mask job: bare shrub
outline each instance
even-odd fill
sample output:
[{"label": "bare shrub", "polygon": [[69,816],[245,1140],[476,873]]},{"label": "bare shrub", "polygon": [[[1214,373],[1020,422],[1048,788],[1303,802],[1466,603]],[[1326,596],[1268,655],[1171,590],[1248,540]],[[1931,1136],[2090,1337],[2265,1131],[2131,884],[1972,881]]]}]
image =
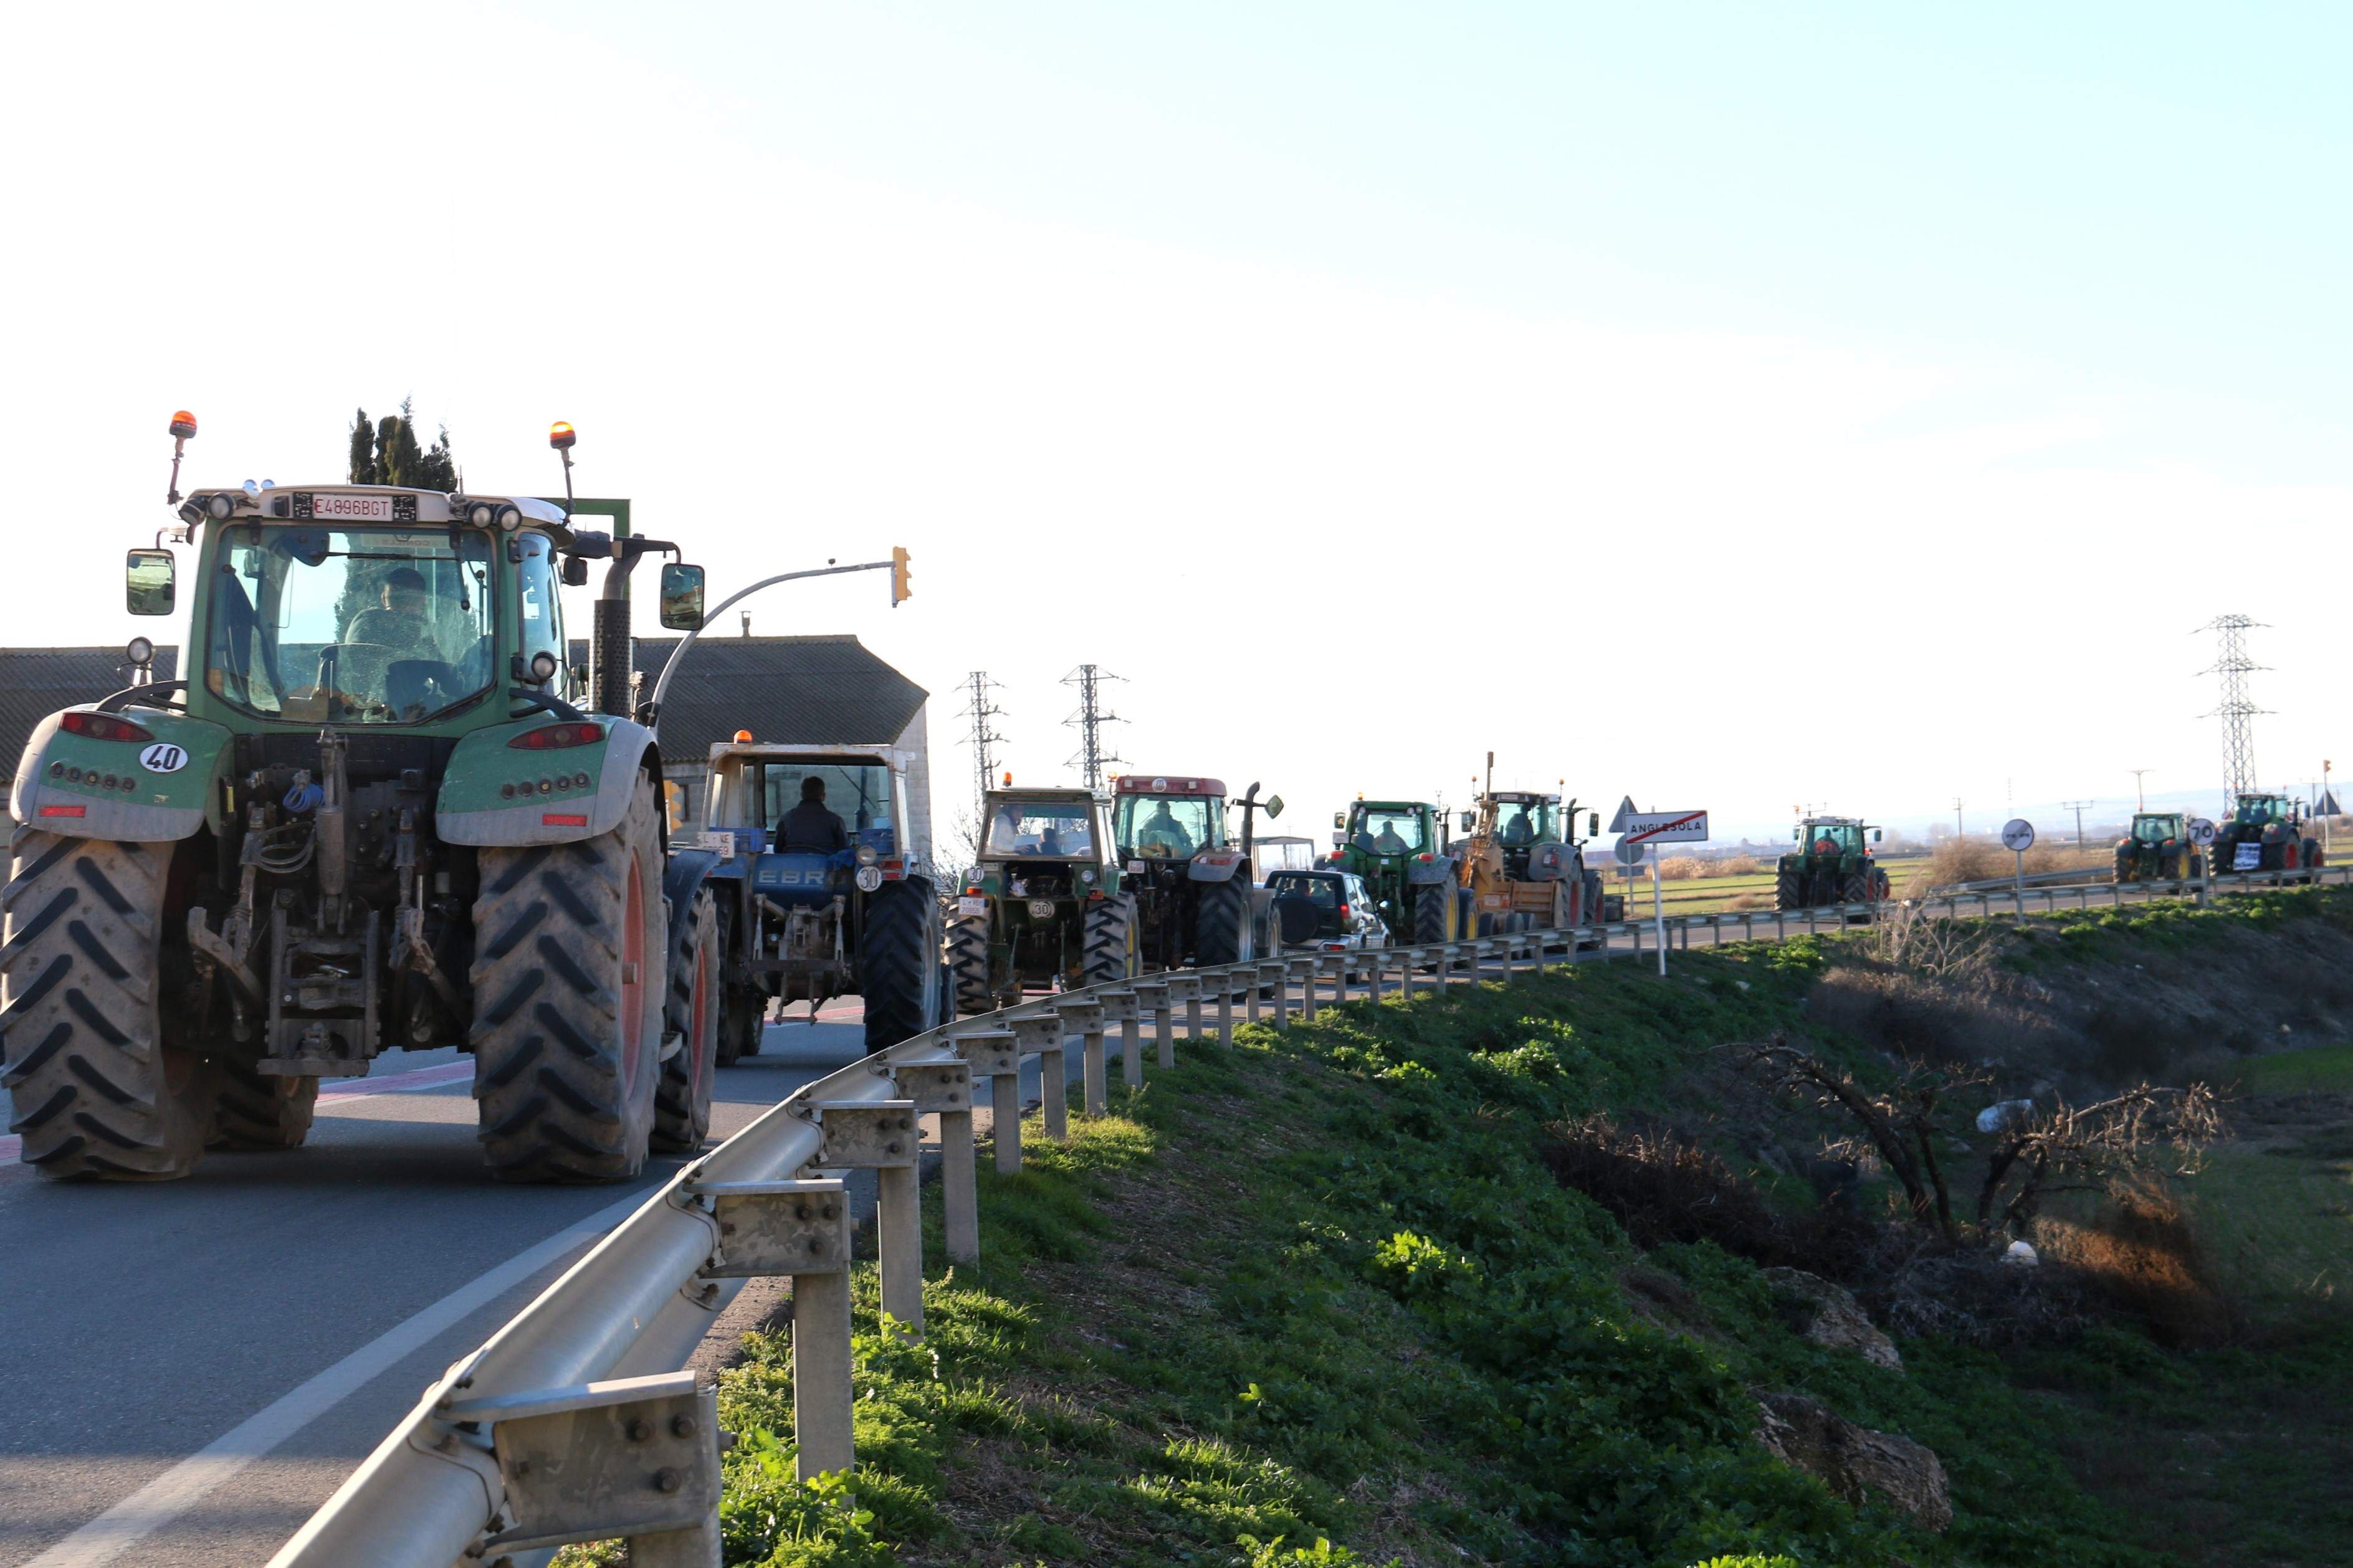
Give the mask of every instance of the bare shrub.
[{"label": "bare shrub", "polygon": [[1707,1240],[1762,1263],[1795,1267],[1831,1278],[1852,1273],[1863,1258],[1873,1237],[1870,1224],[1853,1212],[1829,1208],[1799,1215],[1778,1215],[1767,1208],[1757,1190],[1713,1152],[1671,1133],[1628,1131],[1599,1114],[1577,1122],[1552,1125],[1540,1154],[1557,1181],[1586,1194],[1615,1216],[1636,1245],[1647,1250],[1662,1245]]},{"label": "bare shrub", "polygon": [[1740,854],[1721,858],[1715,862],[1715,875],[1729,877],[1749,876],[1757,874],[1764,868],[1761,862],[1754,856]]},{"label": "bare shrub", "polygon": [[[1918,863],[1904,889],[1905,896],[1916,897],[1933,888],[1973,881],[1988,881],[2012,876],[2021,868],[2016,856],[1994,838],[1942,838],[1927,859]],[[2099,851],[2079,854],[2071,844],[2039,843],[2025,853],[2022,869],[2029,876],[2073,868],[2099,859]]]},{"label": "bare shrub", "polygon": [[1676,881],[1697,879],[1712,874],[1706,863],[1698,858],[1690,856],[1678,856],[1661,859],[1657,872],[1662,880]]},{"label": "bare shrub", "polygon": [[2137,1174],[2113,1184],[2094,1217],[2083,1224],[2046,1218],[2035,1225],[2032,1237],[2046,1260],[2073,1268],[2094,1296],[2113,1309],[2139,1318],[2160,1342],[2179,1346],[2212,1344],[2228,1338],[2233,1327],[2231,1310],[2217,1285],[2211,1261],[2183,1209],[2161,1180]]}]

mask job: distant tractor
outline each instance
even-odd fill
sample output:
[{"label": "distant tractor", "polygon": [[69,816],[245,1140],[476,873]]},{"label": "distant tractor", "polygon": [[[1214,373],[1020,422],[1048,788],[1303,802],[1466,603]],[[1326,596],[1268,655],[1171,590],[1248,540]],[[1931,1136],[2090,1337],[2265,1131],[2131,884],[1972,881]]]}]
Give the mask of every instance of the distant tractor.
[{"label": "distant tractor", "polygon": [[2217,837],[2211,850],[2212,868],[2218,873],[2309,869],[2321,866],[2324,858],[2317,839],[2307,835],[2304,808],[2290,797],[2275,794],[2241,794],[2229,819],[2219,826]]},{"label": "distant tractor", "polygon": [[977,862],[965,871],[948,930],[947,952],[957,1011],[970,1016],[1018,1002],[1025,990],[1069,989],[1133,977],[1140,973],[1136,899],[1122,888],[1104,799],[1092,791],[1071,788],[1004,789],[985,794]]},{"label": "distant tractor", "polygon": [[1345,811],[1335,814],[1335,844],[1326,866],[1362,878],[1398,943],[1418,945],[1461,940],[1472,924],[1472,891],[1459,885],[1458,856],[1445,840],[1442,816],[1428,802],[1359,800]]},{"label": "distant tractor", "polygon": [[2115,881],[2119,884],[2147,880],[2182,881],[2201,876],[2205,861],[2189,839],[2183,813],[2142,813],[2135,815],[2129,834],[2116,843],[2115,853]]},{"label": "distant tractor", "polygon": [[1882,830],[1855,819],[1810,816],[1796,826],[1792,850],[1780,856],[1777,863],[1774,909],[1786,911],[1827,906],[1873,903],[1889,897],[1890,879],[1873,858],[1869,844],[1879,841]]},{"label": "distant tractor", "polygon": [[[818,1004],[839,995],[863,998],[866,1047],[879,1051],[939,1024],[939,910],[926,839],[909,821],[909,768],[923,757],[881,745],[816,746],[756,743],[746,736],[710,748],[707,845],[733,844],[708,875],[716,900],[723,982],[718,1059],[723,1067],[759,1049],[763,1019],[771,1000]],[[803,797],[811,779],[821,782],[825,806],[843,820],[846,845],[771,842],[772,831]]]},{"label": "distant tractor", "polygon": [[1243,810],[1243,830],[1239,841],[1229,833],[1227,786],[1216,778],[1135,773],[1115,780],[1113,833],[1128,889],[1135,898],[1138,946],[1146,969],[1168,970],[1192,964],[1209,966],[1246,961],[1276,946],[1267,929],[1272,898],[1252,881],[1252,826],[1256,811],[1280,816],[1280,796],[1260,803],[1254,783],[1237,803]]},{"label": "distant tractor", "polygon": [[[1476,934],[1482,936],[1504,931],[1560,929],[1590,923],[1602,918],[1604,900],[1600,872],[1586,868],[1581,843],[1573,835],[1577,805],[1571,800],[1564,810],[1560,795],[1490,790],[1480,796],[1474,809],[1461,812],[1460,826],[1470,837],[1461,847],[1460,879],[1472,895]],[[1598,814],[1588,814],[1588,836],[1599,831]]]}]

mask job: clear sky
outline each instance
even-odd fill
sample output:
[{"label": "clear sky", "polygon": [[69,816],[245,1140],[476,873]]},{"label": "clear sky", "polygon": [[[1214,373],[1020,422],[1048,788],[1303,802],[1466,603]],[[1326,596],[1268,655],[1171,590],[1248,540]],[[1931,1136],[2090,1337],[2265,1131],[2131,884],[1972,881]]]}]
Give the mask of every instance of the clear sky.
[{"label": "clear sky", "polygon": [[[721,589],[764,571],[913,549],[918,597],[894,613],[864,579],[755,600],[754,630],[855,631],[934,691],[934,737],[960,734],[955,685],[976,667],[1001,679],[1017,775],[1061,779],[1067,669],[1085,658],[1120,673],[1121,749],[1140,765],[1264,779],[1314,824],[1351,794],[1461,793],[1488,746],[1511,780],[1716,812],[1721,833],[1775,827],[1799,802],[1903,820],[1971,802],[2130,796],[2129,767],[2181,788],[2219,777],[2202,623],[2223,610],[2257,616],[2262,774],[2303,780],[2340,743],[2348,399],[2348,11],[2342,7],[1570,5],[433,5],[43,8],[15,19],[5,71],[0,450],[26,482],[69,480],[69,504],[18,519],[21,566],[0,582],[9,643],[117,639],[119,553],[161,523],[168,412],[196,409],[195,479],[332,476],[353,404],[444,419],[477,487],[550,489],[549,419],[579,425],[583,489],[636,497],[643,527],[685,542]],[[964,754],[943,743],[936,771],[951,801]]]}]

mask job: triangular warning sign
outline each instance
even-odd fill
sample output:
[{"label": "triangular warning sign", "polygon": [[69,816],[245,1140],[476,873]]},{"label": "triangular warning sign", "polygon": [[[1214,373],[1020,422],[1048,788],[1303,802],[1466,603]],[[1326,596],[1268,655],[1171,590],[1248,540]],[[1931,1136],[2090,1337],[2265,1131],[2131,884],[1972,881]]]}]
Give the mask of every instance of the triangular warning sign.
[{"label": "triangular warning sign", "polygon": [[1630,818],[1636,814],[1636,808],[1630,795],[1623,798],[1609,826],[1609,831],[1613,834],[1621,834],[1627,831]]},{"label": "triangular warning sign", "polygon": [[2316,816],[2335,816],[2344,815],[2343,811],[2333,793],[2333,789],[2324,792],[2313,809]]}]

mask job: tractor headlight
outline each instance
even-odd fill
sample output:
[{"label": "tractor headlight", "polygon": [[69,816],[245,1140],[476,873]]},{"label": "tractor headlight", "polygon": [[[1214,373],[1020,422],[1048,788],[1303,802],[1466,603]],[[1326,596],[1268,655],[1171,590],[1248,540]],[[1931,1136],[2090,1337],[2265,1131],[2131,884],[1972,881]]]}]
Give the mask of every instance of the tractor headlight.
[{"label": "tractor headlight", "polygon": [[1097,874],[1093,868],[1082,868],[1080,872],[1080,879],[1082,883],[1092,885],[1097,880]]},{"label": "tractor headlight", "polygon": [[522,516],[519,508],[510,503],[498,508],[495,518],[496,525],[501,531],[512,532],[519,530]]},{"label": "tractor headlight", "polygon": [[230,517],[235,509],[235,500],[226,493],[216,493],[205,501],[206,514],[215,521],[225,521]]},{"label": "tractor headlight", "polygon": [[856,850],[856,860],[860,867],[873,866],[879,858],[878,853],[872,847],[860,844]]},{"label": "tractor headlight", "polygon": [[497,509],[489,501],[476,501],[470,505],[467,511],[467,521],[472,526],[487,529],[495,525]]}]

